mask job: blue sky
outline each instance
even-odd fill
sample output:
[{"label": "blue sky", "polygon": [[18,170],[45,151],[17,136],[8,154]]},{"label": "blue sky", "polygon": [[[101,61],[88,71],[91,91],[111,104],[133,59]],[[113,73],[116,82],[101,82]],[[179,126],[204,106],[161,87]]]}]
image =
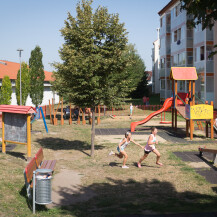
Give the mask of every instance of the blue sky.
[{"label": "blue sky", "polygon": [[[17,50],[19,48],[23,48],[22,57],[22,61],[28,62],[31,52],[37,44],[41,47],[43,54],[43,62],[45,70],[51,71],[54,69],[49,64],[60,60],[58,51],[64,42],[59,31],[64,25],[64,21],[67,17],[67,12],[71,12],[72,16],[76,16],[75,10],[76,8],[77,0],[2,0],[1,3],[0,23],[1,27],[0,38],[0,60],[6,60],[15,62],[19,62],[19,58]],[[138,52],[144,61],[148,71],[151,70],[151,50],[153,46],[152,43],[157,38],[157,34],[156,30],[159,26],[159,20],[158,11],[162,9],[170,0],[94,0],[93,7],[95,9],[100,5],[108,8],[109,13],[118,13],[120,17],[120,21],[125,23],[125,27],[129,33],[129,42],[135,44]]]}]

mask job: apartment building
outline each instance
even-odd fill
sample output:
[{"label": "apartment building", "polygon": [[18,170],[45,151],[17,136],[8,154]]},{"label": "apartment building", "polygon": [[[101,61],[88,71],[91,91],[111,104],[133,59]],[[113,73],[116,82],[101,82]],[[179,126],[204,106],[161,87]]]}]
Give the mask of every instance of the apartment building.
[{"label": "apartment building", "polygon": [[[213,48],[214,42],[214,30],[207,29],[203,30],[201,24],[194,28],[189,27],[188,23],[193,17],[188,15],[186,11],[181,10],[181,4],[179,0],[172,0],[158,13],[160,17],[160,45],[159,60],[160,64],[158,73],[160,81],[160,95],[162,100],[172,96],[171,84],[169,77],[171,67],[196,67],[198,75],[198,79],[196,82],[196,93],[197,97],[204,101],[206,100],[210,101],[214,101],[214,80],[215,76],[214,69],[214,62],[213,58],[209,58],[209,55]],[[178,89],[179,92],[188,92],[188,85],[186,81],[182,81],[184,82],[179,82]],[[217,102],[215,102],[215,107],[217,107]]]},{"label": "apartment building", "polygon": [[157,41],[156,39],[153,43],[154,48],[152,50],[152,92],[155,93],[160,93],[160,89],[159,76],[159,72],[158,74],[159,68],[159,50],[160,46],[159,33],[159,27],[157,30],[157,36],[158,34]]}]

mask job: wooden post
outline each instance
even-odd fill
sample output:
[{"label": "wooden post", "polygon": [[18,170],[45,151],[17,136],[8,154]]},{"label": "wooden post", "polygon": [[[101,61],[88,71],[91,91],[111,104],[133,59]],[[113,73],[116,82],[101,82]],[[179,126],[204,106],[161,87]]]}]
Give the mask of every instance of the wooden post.
[{"label": "wooden post", "polygon": [[62,101],[61,104],[61,125],[64,125],[63,112],[63,98],[60,100]]},{"label": "wooden post", "polygon": [[86,125],[85,116],[85,108],[84,111],[81,109],[80,109],[82,113],[82,124],[85,125]]},{"label": "wooden post", "polygon": [[189,84],[189,99],[192,98],[192,81],[190,79]]},{"label": "wooden post", "polygon": [[[212,118],[210,122],[211,124],[211,139],[214,139],[214,131],[213,127],[214,123],[214,119]],[[213,106],[213,101],[211,101],[211,106]]]},{"label": "wooden post", "polygon": [[[194,126],[193,127],[194,124],[193,119],[190,119],[190,139],[193,140],[193,136]],[[192,100],[190,103],[190,106],[192,106]]]},{"label": "wooden post", "polygon": [[28,161],[31,157],[31,125],[30,127],[31,123],[31,116],[29,113],[27,116],[27,159]]},{"label": "wooden post", "polygon": [[189,135],[189,120],[186,120],[186,137],[190,136]]},{"label": "wooden post", "polygon": [[59,101],[56,111],[54,111],[54,121],[53,121],[55,126],[56,124],[57,126],[57,122],[56,113],[58,112],[59,104],[60,106],[60,101]]},{"label": "wooden post", "polygon": [[174,110],[175,114],[175,131],[177,131],[177,101],[178,87],[178,83],[176,79],[175,84],[175,106]]},{"label": "wooden post", "polygon": [[192,96],[191,99],[192,97],[192,102],[194,106],[195,104],[195,81],[193,81],[193,83],[192,90],[193,88],[192,92]]},{"label": "wooden post", "polygon": [[54,99],[52,97],[52,105],[53,115],[54,113]]},{"label": "wooden post", "polygon": [[52,111],[50,101],[49,99],[49,105],[50,119],[50,123],[53,124]]},{"label": "wooden post", "polygon": [[206,137],[208,137],[208,122],[206,120]]},{"label": "wooden post", "polygon": [[174,103],[175,99],[174,86],[174,80],[172,80],[172,91],[173,95],[172,108],[172,113],[171,111],[172,117],[172,128],[174,128],[174,109],[175,101]]},{"label": "wooden post", "polygon": [[80,114],[78,116],[77,123],[79,126],[80,122]]},{"label": "wooden post", "polygon": [[5,153],[6,153],[6,148],[5,139],[4,134],[5,136],[5,131],[4,118],[4,112],[2,112],[2,152]]},{"label": "wooden post", "polygon": [[71,115],[72,117],[71,110],[71,102],[70,104],[70,111],[69,124],[70,126],[72,123],[72,118]]},{"label": "wooden post", "polygon": [[100,105],[98,105],[98,111],[97,124],[98,126],[100,123]]}]

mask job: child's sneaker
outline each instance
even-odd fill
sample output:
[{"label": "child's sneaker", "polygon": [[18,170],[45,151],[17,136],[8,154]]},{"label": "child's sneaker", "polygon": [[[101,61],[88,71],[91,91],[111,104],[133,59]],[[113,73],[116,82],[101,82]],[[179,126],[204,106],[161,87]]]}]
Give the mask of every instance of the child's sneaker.
[{"label": "child's sneaker", "polygon": [[109,154],[109,156],[114,155],[115,154],[112,150]]},{"label": "child's sneaker", "polygon": [[138,168],[141,168],[141,163],[138,162],[137,164]]},{"label": "child's sneaker", "polygon": [[126,166],[122,166],[123,169],[128,169],[129,167],[125,165]]}]

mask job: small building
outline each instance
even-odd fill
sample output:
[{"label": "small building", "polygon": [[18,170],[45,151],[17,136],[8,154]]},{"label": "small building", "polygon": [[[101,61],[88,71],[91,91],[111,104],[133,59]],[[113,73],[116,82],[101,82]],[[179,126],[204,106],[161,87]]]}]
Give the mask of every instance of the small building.
[{"label": "small building", "polygon": [[[5,76],[9,76],[12,86],[12,94],[11,105],[17,105],[17,101],[16,96],[15,87],[17,76],[18,71],[20,68],[20,64],[18,63],[2,60],[0,60],[0,88],[2,85],[2,80],[4,77]],[[59,100],[59,96],[50,88],[52,87],[51,83],[52,79],[53,81],[52,72],[44,71],[45,72],[44,87],[43,101],[42,101],[41,105],[49,105],[49,99],[50,101],[53,97],[56,104]],[[30,97],[31,96],[28,96],[26,101],[26,105],[29,106],[34,106]]]}]

